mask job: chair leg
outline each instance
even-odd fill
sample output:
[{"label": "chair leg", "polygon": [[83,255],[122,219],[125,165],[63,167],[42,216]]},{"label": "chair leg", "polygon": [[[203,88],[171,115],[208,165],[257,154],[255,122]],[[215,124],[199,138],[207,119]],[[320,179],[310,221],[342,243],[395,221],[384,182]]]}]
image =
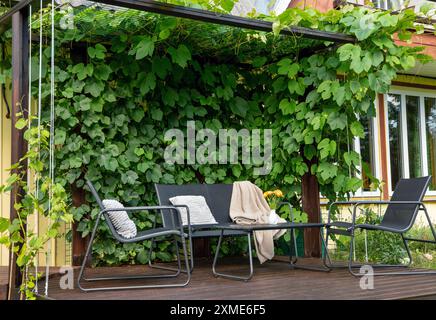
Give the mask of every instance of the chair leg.
[{"label": "chair leg", "polygon": [[[409,258],[409,264],[365,264],[353,265],[353,249],[354,229],[351,236],[350,247],[350,254],[349,258],[348,267],[350,274],[356,277],[360,277],[363,275],[352,270],[363,266],[366,265],[370,266],[375,269],[376,268],[385,268],[389,267],[394,268],[408,268],[412,263],[412,256],[406,239],[402,233],[401,236]],[[431,271],[415,271],[381,272],[373,272],[372,275],[375,276],[382,276],[405,275],[436,275],[436,270]]]},{"label": "chair leg", "polygon": [[222,242],[224,235],[224,230],[221,230],[220,236],[218,242],[212,268],[213,273],[215,277],[221,277],[238,280],[247,281],[251,279],[254,273],[253,268],[252,246],[251,245],[251,232],[247,233],[248,249],[249,261],[249,265],[250,271],[249,275],[245,277],[222,273],[217,272],[216,270],[216,266]]},{"label": "chair leg", "polygon": [[[157,265],[152,263],[152,259],[151,259],[153,247],[155,241],[153,238],[151,241],[151,245],[149,251],[148,258],[149,256],[148,263],[149,267],[157,269],[170,271],[177,272],[177,269],[170,267],[166,267]],[[189,237],[190,248],[189,252],[190,262],[190,271],[192,274],[194,267],[194,261],[193,248],[192,239],[193,238]],[[188,272],[186,270],[181,270],[180,272],[184,273]]]},{"label": "chair leg", "polygon": [[[318,267],[309,265],[303,265],[301,264],[297,265],[298,257],[297,242],[296,244],[295,232],[294,234],[294,241],[295,251],[296,255],[294,260],[292,261],[291,259],[290,267],[293,269],[299,269],[311,271],[320,271],[327,272],[331,271],[331,270],[324,262],[322,267]],[[320,234],[321,245],[325,247],[325,244],[322,235],[322,230],[320,227],[319,236]]]},{"label": "chair leg", "polygon": [[116,290],[135,289],[158,288],[183,287],[189,283],[191,276],[189,269],[188,255],[187,254],[186,245],[184,237],[182,243],[184,256],[187,273],[187,280],[182,283],[173,284],[151,285],[122,286],[118,287],[102,287],[84,288],[81,284],[82,280],[90,282],[93,281],[124,280],[145,279],[173,278],[178,276],[181,272],[181,263],[177,240],[176,236],[174,236],[174,241],[176,248],[176,253],[178,264],[178,268],[176,274],[156,275],[131,275],[107,277],[103,277],[85,278],[84,273],[86,266],[87,261],[90,255],[93,241],[95,236],[95,232],[93,232],[89,243],[87,249],[79,274],[77,282],[78,286],[81,290],[86,292],[93,291],[103,291]]}]

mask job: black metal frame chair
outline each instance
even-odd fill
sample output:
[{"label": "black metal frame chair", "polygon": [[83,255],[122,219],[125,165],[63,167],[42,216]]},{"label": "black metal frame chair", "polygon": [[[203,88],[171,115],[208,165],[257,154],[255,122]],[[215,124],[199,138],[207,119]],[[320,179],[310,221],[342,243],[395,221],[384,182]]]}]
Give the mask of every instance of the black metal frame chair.
[{"label": "black metal frame chair", "polygon": [[[390,267],[409,267],[412,263],[412,256],[408,245],[408,241],[415,241],[436,244],[436,232],[423,201],[424,196],[430,182],[431,176],[418,178],[401,179],[397,184],[390,201],[340,201],[332,203],[329,208],[328,217],[328,222],[326,228],[326,249],[330,234],[342,235],[351,237],[350,242],[348,265],[334,264],[329,260],[328,264],[325,255],[324,264],[330,268],[342,268],[347,267],[350,273],[355,276],[361,276],[362,274],[356,273],[353,269],[362,267],[365,264],[357,264],[353,263],[353,257],[355,233],[357,229],[372,231],[379,231],[400,234],[402,238],[409,260],[409,264],[399,264],[395,265],[385,264],[366,264],[375,268]],[[382,219],[381,223],[377,225],[367,224],[356,224],[357,211],[360,206],[369,204],[388,205]],[[405,233],[411,229],[420,210],[424,212],[432,233],[434,240],[426,240],[406,237]],[[332,221],[332,208],[338,205],[353,205],[352,216],[352,222],[336,221]],[[403,275],[436,274],[436,271],[401,271],[397,272],[375,272],[372,274],[376,276],[385,275]]]},{"label": "black metal frame chair", "polygon": [[[90,181],[86,182],[93,196],[100,207],[100,211],[97,217],[79,273],[77,281],[78,287],[85,292],[91,291],[114,290],[133,289],[156,288],[183,287],[190,283],[191,276],[188,256],[185,238],[187,238],[182,225],[174,222],[181,221],[180,216],[180,209],[173,206],[150,206],[128,207],[116,209],[108,209],[104,208],[103,204],[95,188]],[[149,253],[150,260],[155,237],[172,236],[176,252],[178,267],[177,269],[171,269],[176,273],[153,275],[121,275],[117,276],[88,278],[84,276],[86,265],[91,253],[93,244],[98,226],[103,215],[114,239],[122,243],[129,243],[138,242],[151,239],[152,242]],[[127,239],[119,235],[116,231],[108,216],[108,212],[124,211],[128,212],[137,211],[158,211],[162,213],[163,210],[171,215],[173,222],[172,227],[166,227],[156,228],[156,221],[152,229],[138,232],[136,237]],[[123,280],[143,279],[172,278],[178,277],[182,273],[181,261],[179,251],[179,241],[181,242],[184,256],[186,270],[188,270],[186,282],[176,283],[152,285],[118,286],[104,287],[96,287],[86,288],[81,285],[81,280],[89,282],[96,281]]]},{"label": "black metal frame chair", "polygon": [[[188,213],[188,225],[185,226],[190,245],[191,273],[194,269],[192,239],[201,238],[219,237],[216,253],[214,257],[212,268],[214,275],[239,280],[247,281],[251,279],[253,275],[253,259],[251,249],[252,233],[257,230],[288,229],[291,235],[290,242],[290,247],[294,247],[295,256],[292,256],[292,250],[290,250],[290,268],[296,268],[317,271],[330,271],[330,268],[320,268],[298,264],[298,255],[295,231],[296,228],[320,228],[320,235],[321,242],[324,242],[321,232],[321,228],[326,225],[322,223],[316,224],[308,224],[284,223],[276,225],[265,225],[243,226],[234,224],[230,217],[229,212],[231,199],[233,188],[233,184],[190,184],[182,185],[154,184],[160,205],[171,205],[169,200],[171,197],[185,195],[195,195],[204,196],[209,206],[212,213],[218,224],[206,225],[191,225],[189,208],[184,205]],[[248,243],[249,266],[250,270],[248,276],[240,276],[221,273],[216,271],[216,266],[221,245],[224,237],[238,237],[246,235]],[[292,207],[290,203],[286,202],[281,202],[276,210],[278,211],[285,206],[289,206],[292,222],[293,220]],[[163,211],[163,221],[164,225],[170,226],[174,221]],[[173,271],[176,269],[155,265],[149,265],[155,268]]]}]

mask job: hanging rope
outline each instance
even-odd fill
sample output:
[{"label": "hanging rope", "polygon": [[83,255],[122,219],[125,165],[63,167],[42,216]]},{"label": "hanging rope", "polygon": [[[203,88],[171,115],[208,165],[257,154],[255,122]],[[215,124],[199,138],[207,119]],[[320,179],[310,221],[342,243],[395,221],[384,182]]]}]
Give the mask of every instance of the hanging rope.
[{"label": "hanging rope", "polygon": [[[55,5],[54,0],[52,0],[51,7],[51,60],[50,65],[51,69],[50,82],[50,122],[49,157],[49,173],[50,185],[49,189],[48,210],[50,216],[52,205],[53,193],[54,175],[54,123],[55,117],[54,100],[55,96],[54,87],[55,82],[54,81],[55,77],[54,73],[55,35],[54,21]],[[51,239],[47,245],[46,261],[45,284],[45,296],[48,296],[49,272],[49,268],[51,255]],[[49,215],[48,220],[50,226],[50,217]]]},{"label": "hanging rope", "polygon": [[[32,94],[31,89],[32,64],[31,58],[32,56],[32,43],[31,36],[29,38],[29,44],[28,67],[28,71],[29,69],[28,76],[28,115],[30,118],[31,112],[31,98]],[[31,35],[32,16],[32,7],[33,6],[29,5],[29,35]],[[27,285],[29,277],[29,269],[27,264],[26,263],[25,272],[25,277],[26,291],[27,289]],[[27,235],[28,235],[29,231],[29,225],[30,224],[26,223],[26,244],[28,247],[29,243],[29,239]],[[31,180],[30,174],[27,174],[27,185],[30,186]],[[31,128],[31,121],[29,121],[29,125],[28,123],[29,131]],[[28,161],[27,168],[29,168],[29,159]]]},{"label": "hanging rope", "polygon": [[[42,69],[43,47],[43,17],[42,13],[43,7],[43,2],[44,1],[40,0],[40,16],[39,21],[40,25],[39,32],[39,57],[38,80],[38,91],[37,112],[38,146],[38,157],[40,161],[40,151],[41,147],[40,143],[41,137],[41,113],[42,107]],[[35,196],[38,200],[39,196],[39,176],[35,175]],[[38,236],[39,234],[39,214],[35,214],[35,231]],[[39,251],[36,256],[35,267],[35,278],[37,279],[38,274],[39,258]],[[38,281],[36,281],[35,286],[35,291],[38,295],[39,288],[38,287]]]}]

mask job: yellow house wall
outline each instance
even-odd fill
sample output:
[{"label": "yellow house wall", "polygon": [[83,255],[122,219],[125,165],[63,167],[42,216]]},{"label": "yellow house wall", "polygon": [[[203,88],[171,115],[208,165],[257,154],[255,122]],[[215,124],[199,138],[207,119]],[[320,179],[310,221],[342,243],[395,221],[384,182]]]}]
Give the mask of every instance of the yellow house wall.
[{"label": "yellow house wall", "polygon": [[[0,183],[3,184],[5,183],[9,175],[6,169],[10,167],[11,161],[10,157],[11,155],[11,140],[10,136],[11,132],[11,120],[6,118],[6,107],[0,91],[0,153],[1,151],[0,160],[0,165],[1,169],[0,178]],[[0,210],[1,208],[0,216],[5,218],[9,218],[10,197],[9,194],[4,194],[0,194]],[[8,266],[9,255],[8,251],[4,245],[0,245],[0,266]]]},{"label": "yellow house wall", "polygon": [[[6,118],[6,107],[0,91],[0,148],[1,152],[0,161],[0,166],[1,170],[0,179],[1,184],[5,183],[9,175],[7,170],[11,164],[11,120]],[[70,265],[71,247],[64,237],[52,240],[50,244],[51,250],[51,254],[49,257],[49,265],[56,266]],[[45,232],[47,224],[46,218],[42,217],[36,218],[34,214],[28,221],[28,227],[35,231],[39,230],[39,234]],[[10,210],[10,194],[0,194],[0,199],[1,217],[9,218]],[[4,246],[0,246],[0,266],[8,266],[9,256],[8,251]],[[42,266],[46,265],[46,248],[39,253],[38,265]],[[5,95],[10,102],[10,91],[8,88]],[[62,226],[62,233],[65,233],[69,228],[69,226]],[[32,104],[31,111],[35,110],[35,104]],[[32,174],[29,173],[31,183],[32,181]]]}]

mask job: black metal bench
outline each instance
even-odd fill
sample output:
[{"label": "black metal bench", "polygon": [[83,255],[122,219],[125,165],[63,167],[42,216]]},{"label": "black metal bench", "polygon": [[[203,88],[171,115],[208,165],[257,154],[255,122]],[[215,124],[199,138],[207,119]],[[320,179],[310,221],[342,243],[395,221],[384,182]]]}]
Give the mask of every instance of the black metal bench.
[{"label": "black metal bench", "polygon": [[[249,280],[253,274],[253,262],[251,246],[251,239],[254,231],[284,229],[288,229],[291,235],[290,242],[290,247],[294,246],[295,257],[292,253],[290,249],[290,262],[292,267],[296,267],[313,270],[320,270],[321,269],[296,265],[297,259],[297,246],[295,234],[295,228],[321,228],[326,225],[322,223],[310,223],[300,224],[291,222],[287,223],[254,225],[238,225],[232,222],[229,213],[233,187],[233,184],[193,184],[179,185],[155,184],[155,188],[160,206],[172,206],[169,199],[176,196],[190,195],[204,197],[214,217],[218,224],[202,225],[190,225],[186,226],[190,245],[190,250],[191,272],[194,267],[192,239],[198,238],[215,237],[219,237],[218,243],[212,269],[215,276],[221,276],[234,279],[243,280]],[[248,243],[248,250],[250,269],[249,275],[245,277],[220,273],[216,272],[216,267],[218,256],[223,237],[235,237],[237,236],[246,236]],[[175,224],[180,224],[169,211],[162,210],[163,225],[166,227],[171,227]],[[291,218],[293,221],[292,210],[292,206],[287,202],[281,202],[277,208],[278,212],[286,205],[291,211]],[[181,206],[186,208],[189,214],[189,209],[185,206]],[[157,268],[168,269],[163,267]]]}]

